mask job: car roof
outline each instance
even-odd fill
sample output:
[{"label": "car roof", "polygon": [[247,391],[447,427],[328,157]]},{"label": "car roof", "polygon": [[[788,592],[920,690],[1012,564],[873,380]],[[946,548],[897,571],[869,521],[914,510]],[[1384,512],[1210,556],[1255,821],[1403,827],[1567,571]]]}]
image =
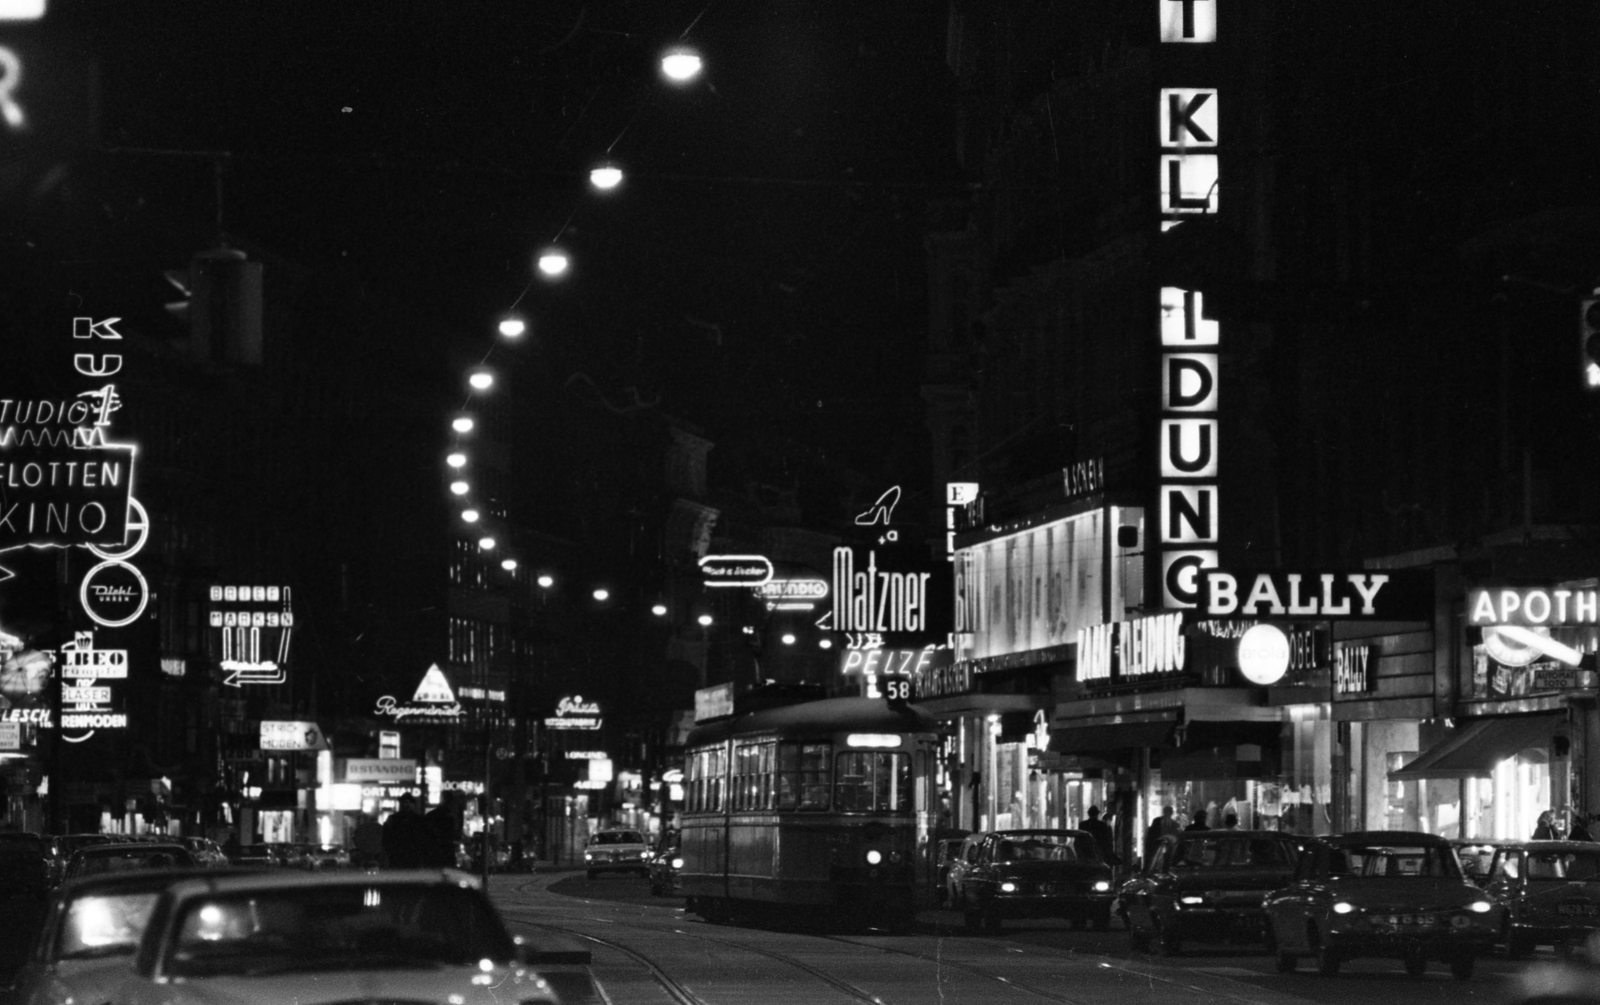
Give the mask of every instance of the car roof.
[{"label": "car roof", "polygon": [[[100,874],[69,880],[59,888],[58,895],[74,897],[100,893],[160,891],[177,881],[194,878],[198,873],[192,868],[164,868]],[[209,870],[206,876],[217,876],[248,870]]]},{"label": "car roof", "polygon": [[1540,840],[1509,840],[1501,842],[1501,847],[1519,848],[1539,852],[1560,852],[1564,853],[1577,852],[1600,852],[1600,844],[1584,841],[1538,839]]},{"label": "car roof", "polygon": [[1056,829],[1036,828],[1034,829],[1012,829],[992,831],[980,836],[1020,837],[1054,835],[1083,835],[1088,836],[1088,832],[1076,829]]},{"label": "car roof", "polygon": [[171,895],[179,899],[210,894],[309,888],[395,886],[431,884],[482,889],[481,881],[471,874],[455,869],[417,869],[374,872],[317,873],[296,870],[284,871],[204,871],[187,873],[184,879],[171,885]]},{"label": "car roof", "polygon": [[1444,837],[1424,832],[1402,831],[1358,831],[1318,837],[1317,840],[1336,847],[1345,847],[1355,845],[1387,846],[1420,844],[1444,846],[1450,846],[1450,841]]},{"label": "car roof", "polygon": [[1292,842],[1304,840],[1303,837],[1276,830],[1256,829],[1251,830],[1218,828],[1199,831],[1186,831],[1166,836],[1163,840],[1167,840],[1175,842],[1186,839],[1219,837],[1228,836],[1255,839],[1279,839]]},{"label": "car roof", "polygon": [[90,845],[78,850],[75,854],[88,857],[109,856],[133,850],[141,854],[149,854],[166,851],[178,851],[186,854],[189,850],[180,843],[172,842],[118,842],[116,843]]}]

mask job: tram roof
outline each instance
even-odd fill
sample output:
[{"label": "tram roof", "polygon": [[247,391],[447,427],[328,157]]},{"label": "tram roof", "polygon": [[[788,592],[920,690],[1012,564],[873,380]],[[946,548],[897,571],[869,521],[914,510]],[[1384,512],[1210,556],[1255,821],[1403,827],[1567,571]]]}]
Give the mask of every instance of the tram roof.
[{"label": "tram roof", "polygon": [[933,732],[936,728],[936,720],[926,712],[909,706],[890,707],[884,699],[857,697],[840,697],[808,702],[757,711],[694,727],[685,744],[692,747],[737,736],[768,733],[797,734],[846,730],[869,732]]}]

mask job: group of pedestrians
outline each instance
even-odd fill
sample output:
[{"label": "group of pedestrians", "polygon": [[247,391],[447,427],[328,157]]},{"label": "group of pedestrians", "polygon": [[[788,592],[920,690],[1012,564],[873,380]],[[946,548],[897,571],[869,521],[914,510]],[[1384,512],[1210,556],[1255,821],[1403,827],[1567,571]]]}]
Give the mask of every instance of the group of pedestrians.
[{"label": "group of pedestrians", "polygon": [[357,826],[354,838],[356,851],[366,865],[373,862],[387,868],[446,868],[457,866],[456,853],[460,827],[452,807],[445,801],[423,815],[414,796],[408,793],[400,798],[398,810],[387,817],[381,825],[368,816]]},{"label": "group of pedestrians", "polygon": [[[1586,824],[1583,815],[1573,815],[1569,827],[1565,816],[1559,817],[1549,810],[1541,812],[1537,819],[1536,826],[1531,836],[1535,840],[1553,840],[1596,841]],[[1600,819],[1600,815],[1596,815],[1591,821]]]}]

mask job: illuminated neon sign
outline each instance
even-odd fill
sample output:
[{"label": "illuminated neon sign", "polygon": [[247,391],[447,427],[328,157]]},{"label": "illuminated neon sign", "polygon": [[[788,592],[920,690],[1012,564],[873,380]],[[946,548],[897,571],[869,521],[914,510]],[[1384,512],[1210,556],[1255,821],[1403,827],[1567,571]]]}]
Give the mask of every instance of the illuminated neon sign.
[{"label": "illuminated neon sign", "polygon": [[148,603],[149,591],[147,581],[135,566],[120,560],[107,560],[99,563],[86,573],[80,585],[80,604],[90,618],[103,627],[122,627],[132,623],[142,615]]},{"label": "illuminated neon sign", "polygon": [[[96,686],[95,681],[102,679],[112,680],[128,678],[129,663],[126,650],[101,650],[93,648],[93,632],[77,632],[72,642],[64,644],[61,648],[63,686],[61,692],[63,708],[61,716],[62,739],[75,743],[87,740],[97,729],[125,729],[128,723],[126,715],[110,708],[112,693],[110,686]],[[81,736],[66,736],[66,730],[88,730]]]},{"label": "illuminated neon sign", "polygon": [[209,625],[221,631],[222,655],[220,666],[225,675],[224,685],[238,687],[247,684],[285,684],[294,622],[290,587],[271,585],[212,585],[209,590]]},{"label": "illuminated neon sign", "polygon": [[448,681],[437,664],[432,664],[421,680],[410,703],[402,705],[392,696],[386,695],[378,699],[375,708],[376,714],[392,717],[398,721],[415,718],[423,720],[452,721],[459,719],[463,714],[463,709]]},{"label": "illuminated neon sign", "polygon": [[868,549],[865,565],[858,569],[855,550],[843,545],[833,550],[833,614],[831,627],[838,632],[929,632],[929,571],[897,572],[878,568],[876,551]]},{"label": "illuminated neon sign", "polygon": [[753,588],[762,586],[773,578],[774,569],[771,560],[761,555],[709,555],[700,559],[698,563],[705,586],[714,588],[741,587]]},{"label": "illuminated neon sign", "polygon": [[545,727],[554,730],[599,730],[602,725],[601,711],[598,702],[587,702],[580,696],[563,697],[558,703],[555,716],[544,719]]}]

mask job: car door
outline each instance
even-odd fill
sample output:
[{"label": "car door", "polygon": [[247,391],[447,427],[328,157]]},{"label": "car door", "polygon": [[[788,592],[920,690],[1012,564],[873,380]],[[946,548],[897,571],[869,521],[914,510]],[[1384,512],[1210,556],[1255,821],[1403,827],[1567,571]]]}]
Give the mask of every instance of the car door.
[{"label": "car door", "polygon": [[1299,858],[1294,879],[1287,887],[1270,895],[1266,903],[1273,937],[1281,950],[1300,950],[1308,948],[1306,919],[1310,889],[1319,877],[1325,878],[1327,848],[1312,848],[1305,851]]},{"label": "car door", "polygon": [[949,879],[949,899],[952,906],[960,908],[965,899],[966,881],[975,861],[980,837],[975,835],[964,840],[951,864]]},{"label": "car door", "polygon": [[971,858],[968,871],[963,881],[963,901],[969,909],[975,909],[987,901],[992,894],[993,857],[996,840],[991,834],[974,845],[971,851]]}]

